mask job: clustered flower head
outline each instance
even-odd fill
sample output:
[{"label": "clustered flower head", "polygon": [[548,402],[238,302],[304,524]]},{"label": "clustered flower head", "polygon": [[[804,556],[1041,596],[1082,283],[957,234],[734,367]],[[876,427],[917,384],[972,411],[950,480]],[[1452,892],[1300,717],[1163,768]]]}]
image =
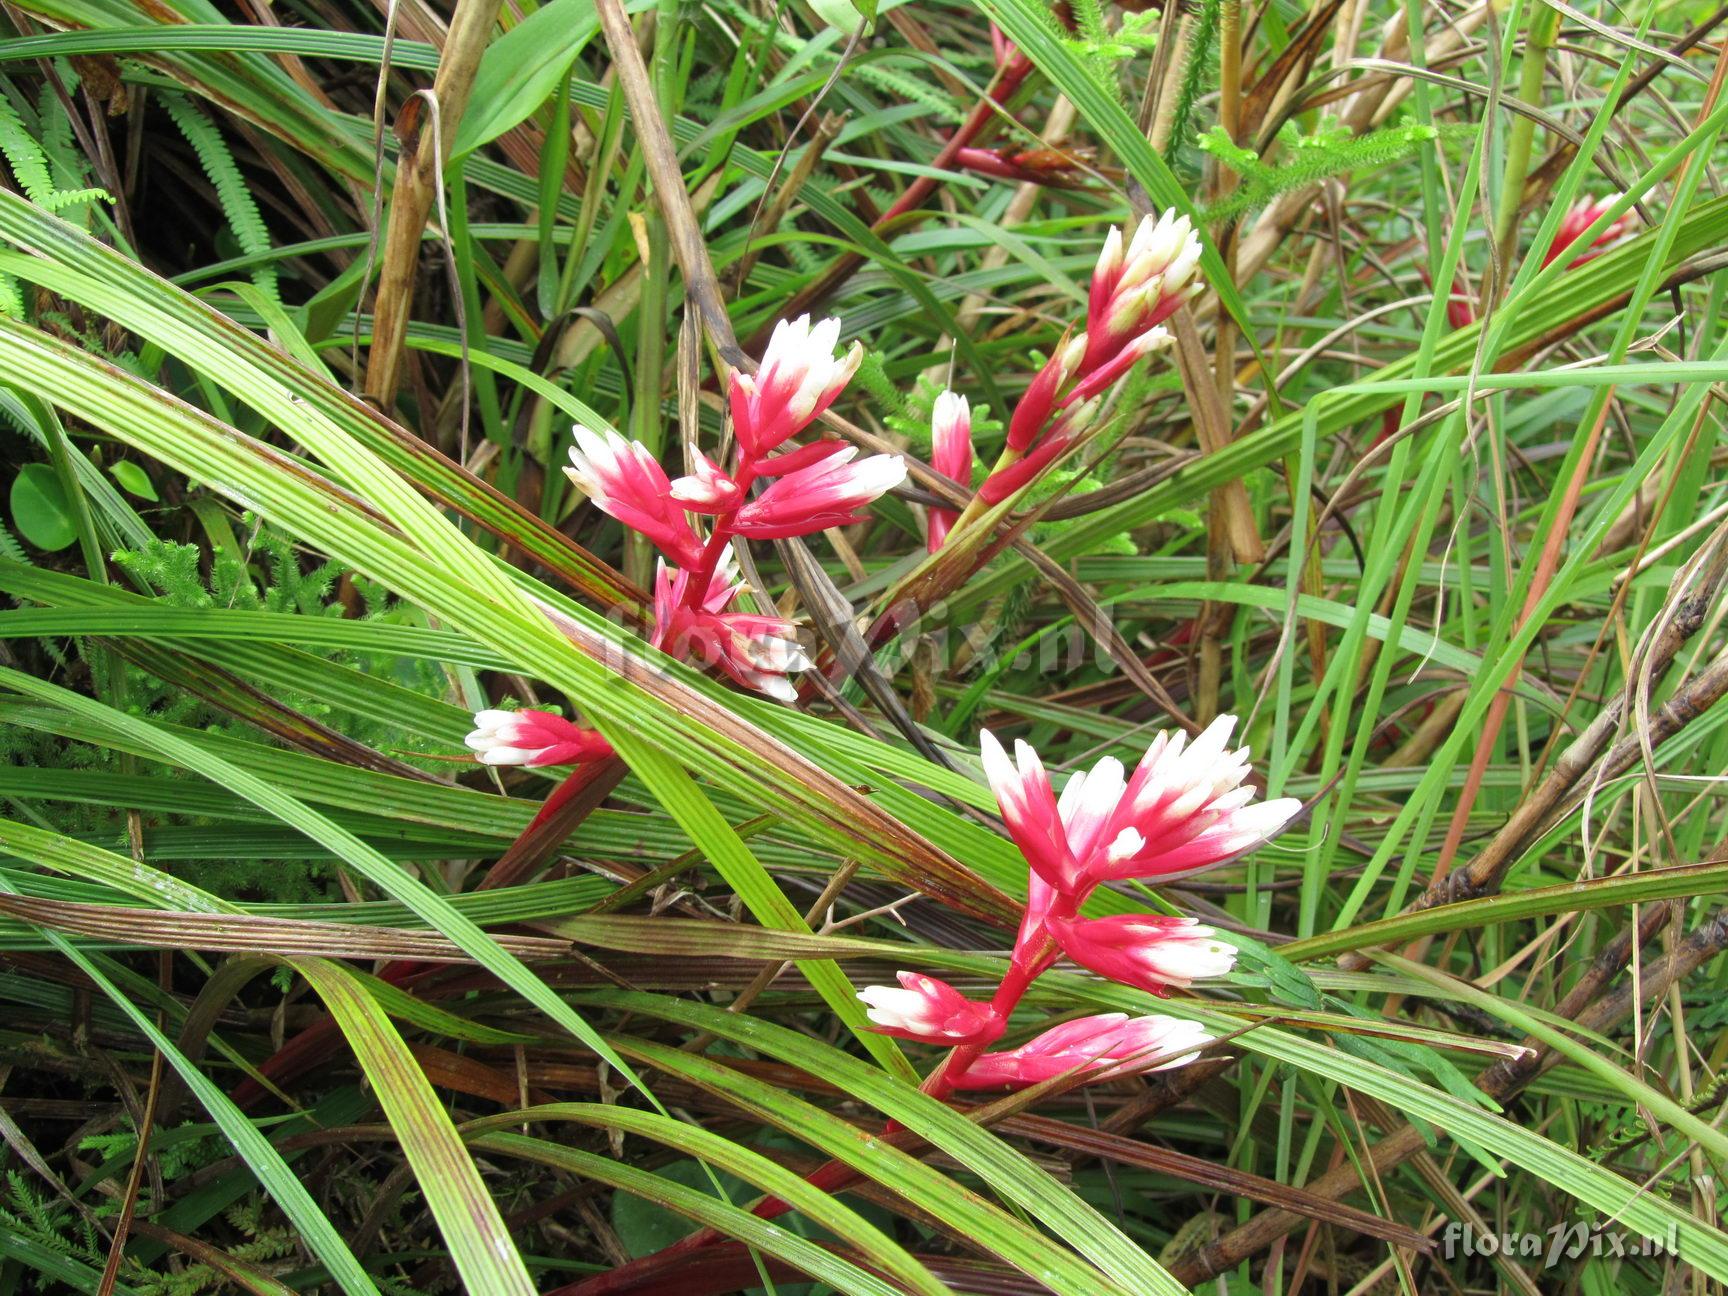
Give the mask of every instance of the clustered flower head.
[{"label": "clustered flower head", "polygon": [[[797,695],[787,676],[810,665],[791,622],[735,609],[743,589],[727,561],[731,539],[787,539],[862,521],[869,503],[904,480],[905,466],[899,455],[858,456],[856,448],[831,439],[785,448],[834,402],[857,370],[863,350],[856,342],[844,355],[835,356],[841,322],[831,317],[813,325],[806,316],[776,326],[756,375],[732,371],[728,395],[738,455],[728,469],[692,445],[692,471],[671,481],[647,447],[614,434],[577,427],[566,473],[597,507],[648,539],[663,555],[654,591],[654,644],[675,655],[712,664],[740,684],[788,702]],[[713,519],[705,537],[690,515]],[[759,479],[767,483],[759,494],[751,493]]]},{"label": "clustered flower head", "polygon": [[1160,995],[1231,971],[1236,951],[1212,929],[1191,918],[1143,914],[1084,919],[1079,910],[1098,886],[1115,880],[1162,882],[1227,862],[1271,837],[1297,813],[1301,803],[1287,797],[1255,803],[1247,749],[1228,748],[1236,719],[1224,715],[1196,736],[1158,734],[1131,775],[1112,757],[1070,777],[1059,797],[1035,750],[1018,742],[1013,760],[988,730],[981,739],[984,768],[1010,834],[1030,866],[1028,901],[1005,980],[989,1004],[974,1003],[938,980],[901,973],[901,991],[872,987],[861,993],[878,1025],[904,1037],[961,1047],[942,1074],[947,1086],[961,1088],[1022,1087],[1075,1070],[1087,1081],[1179,1064],[1211,1039],[1199,1026],[1158,1014],[1132,1020],[1118,1015],[1088,1017],[1056,1027],[1015,1050],[984,1054],[978,1048],[1005,1030],[1008,1015],[1031,982],[1063,956],[1107,979]]},{"label": "clustered flower head", "polygon": [[1091,279],[1085,331],[1064,336],[1027,388],[1010,417],[1004,457],[979,489],[979,501],[991,506],[1017,493],[1059,458],[1095,420],[1105,396],[1141,359],[1170,343],[1170,334],[1161,324],[1204,288],[1197,274],[1202,244],[1190,220],[1171,209],[1158,218],[1144,217],[1126,244],[1121,230],[1112,229],[1099,256]]}]

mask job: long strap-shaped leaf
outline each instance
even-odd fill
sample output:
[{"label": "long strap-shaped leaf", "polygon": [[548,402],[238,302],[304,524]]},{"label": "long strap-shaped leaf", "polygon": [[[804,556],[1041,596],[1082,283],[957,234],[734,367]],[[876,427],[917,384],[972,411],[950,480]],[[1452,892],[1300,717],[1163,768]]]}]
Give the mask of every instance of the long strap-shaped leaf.
[{"label": "long strap-shaped leaf", "polygon": [[[319,1206],[276,1149],[218,1087],[159,1030],[150,1016],[104,974],[94,961],[58,933],[46,931],[49,941],[100,988],[159,1052],[209,1114],[288,1217],[310,1249],[325,1265],[334,1279],[349,1296],[379,1296],[377,1288]],[[0,892],[13,890],[4,878],[0,878]]]},{"label": "long strap-shaped leaf", "polygon": [[421,920],[446,935],[479,963],[648,1093],[632,1070],[562,998],[464,914],[409,873],[335,823],[276,786],[207,751],[144,720],[10,668],[0,667],[0,686],[96,718],[149,747],[164,758],[204,775],[327,847],[369,881],[413,911]]},{"label": "long strap-shaped leaf", "polygon": [[[1728,1235],[1632,1182],[1522,1125],[1368,1061],[1268,1025],[1239,1034],[1232,1045],[1325,1078],[1380,1099],[1405,1116],[1428,1122],[1526,1172],[1533,1173],[1572,1196],[1650,1238],[1662,1241],[1677,1239],[1680,1258],[1722,1281],[1728,1281]],[[1144,1011],[1150,1002],[1159,1002],[1161,1010],[1196,1019],[1221,1036],[1242,1030],[1248,1023],[1192,1000],[1153,1001],[1141,992],[1091,979],[1056,972],[1048,985],[1103,1008],[1131,1012]]]},{"label": "long strap-shaped leaf", "polygon": [[[809,936],[811,929],[736,831],[716,809],[681,766],[631,734],[617,735],[614,745],[635,772],[704,852],[759,921],[766,925]],[[853,1034],[888,1071],[915,1084],[916,1074],[893,1039],[874,1032],[850,981],[834,960],[802,959],[798,965],[803,974]]]},{"label": "long strap-shaped leaf", "polygon": [[765,1156],[702,1127],[636,1109],[600,1103],[554,1103],[504,1113],[465,1124],[460,1132],[468,1138],[527,1124],[566,1120],[647,1138],[740,1177],[764,1192],[787,1202],[809,1220],[841,1238],[860,1251],[885,1274],[922,1296],[947,1296],[948,1290],[914,1256],[851,1208]]},{"label": "long strap-shaped leaf", "polygon": [[1115,1291],[1098,1271],[1046,1235],[906,1152],[874,1138],[849,1123],[786,1090],[726,1066],[710,1058],[642,1040],[624,1038],[613,1042],[622,1051],[737,1105],[749,1116],[769,1123],[852,1167],[952,1229],[958,1236],[1068,1296]]},{"label": "long strap-shaped leaf", "polygon": [[571,606],[560,632],[514,588],[504,570],[364,448],[343,435],[270,376],[239,364],[228,349],[146,302],[84,274],[33,258],[0,252],[0,266],[78,300],[150,338],[230,387],[327,460],[404,532],[394,534],[360,509],[331,500],[329,485],[303,473],[262,471],[268,448],[240,440],[234,431],[24,325],[0,319],[0,352],[37,371],[56,401],[196,477],[213,482],[360,570],[375,576],[569,694],[601,730],[631,728],[652,736],[688,767],[755,792],[758,805],[804,823],[839,848],[895,873],[916,867],[919,889],[979,916],[1010,922],[1018,911],[1003,895],[853,788],[786,743],[761,731],[642,643],[596,615]]},{"label": "long strap-shaped leaf", "polygon": [[532,1296],[537,1291],[495,1203],[436,1093],[382,1009],[339,965],[323,959],[305,959],[292,963],[327,1006],[359,1061],[412,1168],[467,1290],[502,1296]]},{"label": "long strap-shaped leaf", "polygon": [[383,415],[200,300],[11,193],[0,191],[0,231],[10,242],[147,299],[161,312],[255,371],[260,379],[283,385],[315,420],[304,443],[316,451],[327,439],[318,435],[317,422],[352,439],[354,453],[325,457],[338,472],[361,463],[365,451],[402,477],[393,486],[381,472],[358,474],[348,480],[402,526],[417,518],[427,528],[422,533],[451,544],[458,535],[425,499],[409,498],[409,481],[530,554],[584,592],[608,605],[639,607],[642,596],[623,577],[556,530]]},{"label": "long strap-shaped leaf", "polygon": [[716,1229],[841,1291],[863,1296],[899,1296],[899,1289],[818,1244],[700,1191],[614,1159],[518,1134],[492,1133],[475,1138],[474,1147],[498,1155],[507,1155],[563,1170],[588,1180],[603,1183],[669,1209],[707,1227]]},{"label": "long strap-shaped leaf", "polygon": [[[532,1296],[535,1288],[493,1201],[446,1112],[382,1008],[348,969],[323,957],[284,960],[309,982],[327,1005],[353,1049],[403,1147],[468,1290]],[[128,861],[45,830],[0,819],[0,846],[60,868],[103,880],[145,900],[167,902],[205,922],[241,917],[238,906],[170,877],[145,863]],[[307,1229],[294,1194],[301,1186],[269,1144],[191,1060],[164,1047],[164,1053],[299,1227]],[[77,959],[137,1023],[149,1021],[132,999],[110,983],[55,927],[45,922],[37,927],[53,946]],[[358,1266],[344,1249],[325,1251],[316,1229],[306,1237],[341,1281],[344,1266]],[[230,1127],[237,1122],[252,1131],[253,1139],[241,1141]],[[0,893],[21,899],[2,876]],[[160,1049],[166,1041],[150,1023],[150,1035]],[[282,1196],[282,1182],[292,1183],[288,1198]]]},{"label": "long strap-shaped leaf", "polygon": [[832,1083],[907,1127],[978,1174],[997,1194],[1040,1219],[1128,1293],[1178,1296],[1184,1289],[1113,1224],[1027,1157],[941,1102],[831,1046],[784,1027],[700,1004],[644,993],[618,991],[583,996],[583,1000],[667,1020],[716,1035],[804,1069]]},{"label": "long strap-shaped leaf", "polygon": [[[211,477],[362,569],[388,580],[444,617],[570,692],[629,759],[658,774],[657,788],[674,798],[668,808],[686,824],[702,823],[692,839],[721,853],[729,874],[763,920],[785,925],[786,902],[765,910],[762,904],[779,890],[747,849],[740,847],[681,767],[662,761],[656,742],[678,750],[682,763],[704,764],[716,776],[760,769],[805,817],[830,837],[851,838],[894,866],[904,854],[929,860],[922,885],[964,906],[996,914],[1010,908],[1004,898],[880,810],[869,799],[776,740],[753,729],[716,700],[681,687],[610,635],[615,628],[564,617],[561,634],[524,602],[492,562],[389,470],[267,376],[247,369],[209,338],[149,305],[74,270],[2,252],[0,262],[96,306],[203,367],[277,420],[334,466],[413,539],[393,535],[358,508],[335,515],[304,503],[325,494],[321,482],[265,472],[183,407],[174,404],[175,434],[144,438],[145,447],[200,475]],[[816,984],[839,1015],[885,1064],[907,1073],[894,1045],[869,1033],[845,975],[834,966],[816,973]],[[344,858],[357,851],[368,856],[360,871],[393,872],[388,860],[297,802],[269,807],[287,821],[339,834]],[[139,422],[120,416],[111,399],[76,401],[80,412],[131,437],[139,435]],[[275,789],[254,781],[248,799],[279,796]],[[165,403],[154,393],[147,407],[161,417]],[[0,336],[21,340],[14,326],[0,324]],[[398,870],[387,886],[407,880]],[[64,362],[74,353],[55,347]]]}]

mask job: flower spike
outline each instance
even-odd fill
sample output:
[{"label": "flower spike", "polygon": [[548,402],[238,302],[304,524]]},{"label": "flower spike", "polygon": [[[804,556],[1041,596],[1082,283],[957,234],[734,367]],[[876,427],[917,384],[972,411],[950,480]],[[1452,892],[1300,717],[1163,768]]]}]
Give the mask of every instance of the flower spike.
[{"label": "flower spike", "polygon": [[578,726],[551,712],[531,709],[511,711],[493,709],[477,712],[474,718],[475,728],[464,740],[480,762],[488,765],[537,767],[593,761],[612,754],[612,747],[599,733]]},{"label": "flower spike", "polygon": [[953,1083],[960,1089],[1020,1089],[1072,1073],[1085,1077],[1083,1082],[1174,1068],[1194,1061],[1199,1050],[1215,1038],[1197,1023],[1158,1014],[1132,1018],[1118,1012],[1080,1018],[1048,1030],[1017,1049],[981,1055]]},{"label": "flower spike", "polygon": [[1253,805],[1253,788],[1241,786],[1248,773],[1248,752],[1225,750],[1236,718],[1221,716],[1189,745],[1185,735],[1158,734],[1131,777],[1114,758],[1103,758],[1091,772],[1073,774],[1057,802],[1038,756],[1027,744],[1018,742],[1014,764],[988,730],[981,735],[984,766],[1010,831],[1032,869],[1059,891],[1080,899],[1099,883],[1114,880],[1165,878],[1221,864],[1271,837],[1301,809],[1301,803],[1288,797]]},{"label": "flower spike", "polygon": [[762,539],[796,537],[865,520],[863,511],[872,501],[901,482],[906,474],[903,458],[897,455],[875,455],[853,463],[858,449],[848,446],[774,480],[760,495],[737,511],[732,529],[739,535]]},{"label": "flower spike", "polygon": [[1273,835],[1301,810],[1301,802],[1288,797],[1253,805],[1253,787],[1243,785],[1249,771],[1248,749],[1226,750],[1236,717],[1220,716],[1189,745],[1184,734],[1157,736],[1129,780],[1109,829],[1116,836],[1131,830],[1139,837],[1138,845],[1121,847],[1113,856],[1092,861],[1089,871],[1094,881],[1170,877],[1187,874],[1228,861]]},{"label": "flower spike", "polygon": [[751,459],[760,458],[798,433],[826,409],[850,381],[862,359],[862,346],[855,342],[843,357],[833,355],[839,338],[840,320],[830,317],[813,326],[807,314],[794,321],[777,323],[756,376],[733,372],[730,397],[735,433],[741,447]]},{"label": "flower spike", "polygon": [[569,478],[599,509],[645,536],[670,559],[681,566],[693,566],[701,560],[702,545],[683,510],[672,497],[672,488],[663,469],[644,445],[624,439],[615,432],[597,432],[579,425],[574,428],[575,445],[569,451],[570,464],[564,470]]},{"label": "flower spike", "polygon": [[[971,411],[966,397],[944,390],[935,400],[932,417],[932,468],[964,486],[970,486],[973,460]],[[954,510],[932,506],[929,511],[928,550],[933,553],[940,548],[958,515]]]},{"label": "flower spike", "polygon": [[1087,325],[1088,345],[1081,368],[1088,373],[1107,363],[1127,344],[1171,315],[1201,286],[1194,278],[1203,247],[1190,219],[1170,209],[1155,221],[1149,215],[1141,221],[1124,253],[1120,232],[1112,230],[1095,268],[1089,296]]},{"label": "flower spike", "polygon": [[901,988],[875,985],[858,992],[858,998],[868,1005],[867,1015],[880,1033],[906,1039],[952,1046],[989,1044],[1001,1035],[1006,1024],[989,1005],[969,1001],[951,986],[935,978],[903,970],[896,975]]},{"label": "flower spike", "polygon": [[1069,958],[1103,977],[1162,996],[1170,986],[1186,988],[1196,980],[1225,976],[1235,964],[1236,949],[1216,939],[1216,932],[1192,918],[1149,915],[1119,915],[1090,921],[1051,916],[1047,926]]}]

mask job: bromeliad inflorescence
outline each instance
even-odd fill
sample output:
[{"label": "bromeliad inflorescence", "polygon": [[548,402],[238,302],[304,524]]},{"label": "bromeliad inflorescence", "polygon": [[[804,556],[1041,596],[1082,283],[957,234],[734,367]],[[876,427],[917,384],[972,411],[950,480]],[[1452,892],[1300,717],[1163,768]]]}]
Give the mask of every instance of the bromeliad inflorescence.
[{"label": "bromeliad inflorescence", "polygon": [[[790,450],[784,447],[828,408],[850,380],[863,356],[858,343],[836,358],[840,323],[831,317],[813,326],[807,316],[777,325],[756,375],[731,372],[729,396],[736,455],[728,470],[692,445],[692,473],[671,481],[642,444],[578,428],[567,474],[597,507],[648,538],[663,554],[655,589],[653,642],[676,657],[712,663],[743,686],[789,701],[797,695],[787,676],[810,665],[789,621],[735,609],[745,587],[734,578],[729,556],[732,539],[789,539],[859,522],[869,504],[903,480],[906,466],[898,455],[857,456],[857,448],[826,438]],[[692,514],[712,519],[705,539],[690,518]],[[752,497],[757,481],[768,483]]]},{"label": "bromeliad inflorescence", "polygon": [[1064,956],[1109,979],[1157,994],[1230,971],[1236,951],[1194,919],[1147,914],[1082,919],[1080,909],[1100,884],[1130,880],[1163,882],[1222,864],[1272,836],[1299,811],[1300,802],[1286,798],[1255,803],[1246,748],[1228,749],[1235,718],[1224,715],[1189,742],[1186,734],[1158,734],[1131,776],[1113,757],[1070,777],[1059,799],[1034,749],[1019,741],[1013,761],[990,732],[982,733],[983,765],[1009,831],[1029,866],[1028,901],[1005,976],[989,1003],[972,1002],[939,979],[901,972],[899,989],[872,986],[860,993],[879,1029],[897,1036],[953,1048],[925,1087],[940,1096],[955,1089],[1023,1087],[1072,1071],[1087,1081],[1186,1063],[1212,1037],[1193,1023],[1163,1015],[1102,1014],[1064,1023],[1011,1050],[986,1054],[1032,982]]},{"label": "bromeliad inflorescence", "polygon": [[[792,623],[778,616],[742,611],[737,605],[746,588],[736,577],[731,541],[798,537],[860,521],[869,504],[903,480],[906,466],[898,455],[857,457],[857,449],[830,438],[785,448],[832,404],[854,374],[863,355],[858,343],[837,358],[840,322],[831,318],[812,325],[808,316],[776,326],[757,374],[730,373],[730,405],[736,453],[729,471],[691,445],[691,472],[672,481],[648,447],[612,432],[576,427],[566,474],[596,507],[650,541],[661,552],[653,598],[652,644],[677,658],[713,665],[742,686],[788,702],[797,696],[789,675],[810,666]],[[479,713],[469,743],[485,763],[536,765],[590,761],[611,753],[600,736],[545,712],[488,712]],[[691,516],[711,518],[705,538]],[[521,742],[494,734],[531,733]],[[758,480],[767,485],[752,497]]]},{"label": "bromeliad inflorescence", "polygon": [[[662,555],[654,587],[652,643],[673,656],[714,666],[739,685],[788,702],[798,696],[789,676],[811,666],[793,625],[780,616],[741,610],[745,587],[734,575],[732,541],[794,538],[861,522],[869,505],[906,478],[900,455],[859,456],[857,448],[827,437],[791,445],[842,393],[863,359],[858,342],[837,356],[841,322],[804,317],[776,325],[757,373],[729,372],[728,400],[736,452],[729,467],[690,445],[688,473],[672,480],[649,448],[610,431],[576,427],[566,474],[597,508],[648,540]],[[1140,359],[1170,342],[1162,323],[1202,287],[1196,275],[1201,245],[1189,219],[1169,212],[1142,220],[1130,240],[1112,228],[1091,276],[1085,331],[1064,337],[1014,407],[1002,453],[965,513],[936,504],[929,511],[928,548],[937,550],[969,513],[1013,496],[1064,454],[1095,419],[1103,397]],[[472,744],[488,764],[548,764],[595,760],[610,753],[598,736],[561,721],[584,740],[535,746],[482,739],[500,723],[479,717]],[[966,486],[974,457],[971,410],[964,396],[944,391],[934,403],[932,467]],[[706,535],[695,519],[709,518]]]},{"label": "bromeliad inflorescence", "polygon": [[[1236,950],[1195,919],[1146,914],[1084,918],[1082,908],[1100,886],[1132,880],[1165,881],[1224,863],[1271,837],[1300,809],[1293,799],[1255,803],[1246,749],[1229,749],[1234,718],[1222,716],[1196,737],[1158,735],[1131,774],[1110,757],[1068,779],[1059,799],[1035,751],[1020,741],[1012,759],[988,730],[981,736],[984,769],[1010,833],[1029,865],[1028,899],[1006,974],[989,1002],[976,1002],[934,977],[909,971],[860,995],[877,1030],[952,1050],[924,1086],[939,1097],[960,1089],[1021,1088],[1073,1072],[1082,1082],[1183,1064],[1212,1039],[1200,1025],[1167,1015],[1098,1014],[1062,1023],[1013,1048],[989,1052],[1032,983],[1064,957],[1104,978],[1159,995],[1230,971]],[[672,480],[648,448],[612,433],[577,428],[567,474],[598,508],[649,540],[662,554],[653,595],[652,643],[675,658],[712,664],[741,686],[790,702],[797,696],[789,676],[810,666],[792,625],[777,614],[742,611],[732,541],[797,537],[862,521],[870,504],[905,478],[905,463],[896,455],[859,456],[856,448],[828,438],[792,444],[843,391],[862,359],[858,344],[838,356],[839,321],[779,323],[755,375],[731,372],[728,392],[735,452],[725,464],[691,445],[688,473]],[[965,512],[932,506],[927,543],[933,553],[980,508],[1011,497],[1049,467],[1089,428],[1105,395],[1144,357],[1171,340],[1162,324],[1198,291],[1199,238],[1188,220],[1169,213],[1142,221],[1130,239],[1112,229],[1092,273],[1084,331],[1063,337],[1015,405],[998,462]],[[603,759],[611,752],[601,737],[546,712],[481,712],[469,743],[488,764],[542,765]],[[972,412],[964,396],[943,391],[932,410],[932,467],[965,486],[973,473]]]},{"label": "bromeliad inflorescence", "polygon": [[[1145,216],[1125,246],[1122,230],[1110,230],[1091,277],[1085,331],[1063,336],[1011,412],[1003,451],[979,490],[974,508],[998,504],[1023,489],[1066,453],[1095,422],[1106,394],[1142,359],[1172,342],[1163,323],[1204,287],[1197,274],[1202,245],[1190,221],[1171,210],[1156,219]],[[964,400],[945,392],[935,403],[932,425],[933,467],[964,483],[970,476],[972,454],[970,413]],[[933,553],[958,523],[952,513],[938,509],[931,512],[928,544]]]}]

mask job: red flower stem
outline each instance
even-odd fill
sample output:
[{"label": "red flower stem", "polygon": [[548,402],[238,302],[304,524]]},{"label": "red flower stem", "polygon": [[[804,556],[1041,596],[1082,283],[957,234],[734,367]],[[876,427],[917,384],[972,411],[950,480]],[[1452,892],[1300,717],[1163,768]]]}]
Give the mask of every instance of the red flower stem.
[{"label": "red flower stem", "polygon": [[[1001,103],[1011,97],[1034,68],[1030,60],[1016,49],[1000,67],[996,80],[930,165],[933,172],[951,169],[958,154],[981,138],[1002,112]],[[839,257],[827,272],[796,295],[782,313],[788,319],[813,310],[867,260],[864,254],[848,252]],[[942,184],[942,177],[922,176],[914,180],[902,194],[871,226],[872,233],[883,234],[890,224],[918,208]],[[753,350],[764,341],[772,321],[745,344],[746,350]]]},{"label": "red flower stem", "polygon": [[[596,766],[601,762],[591,761],[576,766],[555,788],[546,798],[518,839],[526,838],[555,814],[590,782]],[[493,886],[503,885],[494,881]]]},{"label": "red flower stem", "polygon": [[701,556],[701,564],[690,576],[681,605],[689,610],[699,608],[704,600],[732,536],[732,526],[737,512],[742,506],[757,474],[755,458],[740,446],[738,467],[733,479],[738,489],[738,504],[732,509],[715,517],[712,533]]},{"label": "red flower stem", "polygon": [[[992,997],[991,1007],[1004,1021],[1014,1010],[1034,981],[1054,962],[1058,947],[1041,918],[1037,924],[1020,931],[1008,971]],[[985,1043],[956,1046],[921,1084],[921,1091],[943,1102],[955,1091],[957,1081],[985,1050]],[[832,1193],[862,1177],[844,1162],[831,1161],[806,1177],[810,1184]],[[1059,893],[1045,916],[1070,917],[1077,912],[1082,896]],[[778,1198],[766,1198],[751,1212],[764,1219],[773,1219],[791,1208]],[[887,1122],[883,1133],[892,1136],[906,1128],[892,1119]],[[715,1231],[705,1241],[714,1241],[723,1236]]]}]

